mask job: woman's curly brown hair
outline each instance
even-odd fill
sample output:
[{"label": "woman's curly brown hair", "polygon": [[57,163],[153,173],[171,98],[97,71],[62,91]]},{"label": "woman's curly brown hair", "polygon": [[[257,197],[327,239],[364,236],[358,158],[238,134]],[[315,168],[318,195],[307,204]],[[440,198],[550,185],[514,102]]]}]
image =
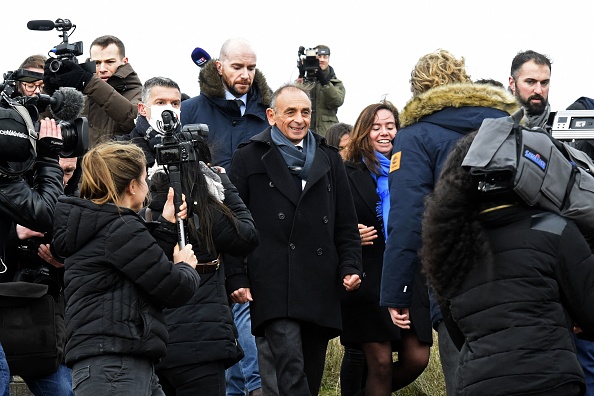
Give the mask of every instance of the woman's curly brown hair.
[{"label": "woman's curly brown hair", "polygon": [[412,94],[416,96],[434,87],[447,84],[458,83],[471,82],[471,78],[466,71],[465,61],[463,57],[457,58],[452,54],[446,50],[441,49],[420,58],[411,73],[411,77],[410,81]]},{"label": "woman's curly brown hair", "polygon": [[459,288],[470,269],[477,263],[492,258],[491,250],[484,230],[477,218],[479,211],[479,201],[477,183],[472,180],[470,173],[460,166],[477,132],[461,138],[446,160],[440,177],[433,191],[425,198],[425,208],[422,231],[423,242],[420,254],[423,270],[434,289],[440,303],[450,298]]}]

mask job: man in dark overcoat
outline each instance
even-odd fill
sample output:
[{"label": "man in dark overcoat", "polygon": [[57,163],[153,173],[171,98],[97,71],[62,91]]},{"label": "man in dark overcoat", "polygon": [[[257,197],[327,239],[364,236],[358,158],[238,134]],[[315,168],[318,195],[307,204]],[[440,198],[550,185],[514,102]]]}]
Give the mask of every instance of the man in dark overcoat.
[{"label": "man in dark overcoat", "polygon": [[357,290],[362,279],[361,248],[356,215],[345,170],[337,149],[327,145],[323,138],[309,130],[311,115],[311,102],[306,91],[299,85],[287,84],[279,88],[273,95],[267,117],[271,126],[235,151],[231,166],[230,177],[253,216],[260,235],[260,246],[247,258],[247,278],[249,286],[232,292],[234,301],[250,300],[251,304],[252,332],[256,335],[260,358],[262,341],[272,354],[277,378],[270,379],[278,383],[280,395],[317,395],[322,378],[328,341],[339,334],[341,327],[339,291],[342,286],[348,291]]}]

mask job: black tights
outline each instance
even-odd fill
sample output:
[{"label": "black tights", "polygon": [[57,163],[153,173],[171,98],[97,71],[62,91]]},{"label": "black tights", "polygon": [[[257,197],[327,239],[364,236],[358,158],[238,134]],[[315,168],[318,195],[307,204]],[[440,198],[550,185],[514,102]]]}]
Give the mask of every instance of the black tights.
[{"label": "black tights", "polygon": [[[398,349],[398,361],[392,362],[392,347],[390,342],[373,342],[361,344],[361,349],[365,357],[367,376],[359,380],[352,378],[348,380],[354,385],[354,380],[362,384],[358,393],[348,389],[342,389],[342,396],[356,395],[360,396],[365,395],[389,396],[393,392],[410,384],[423,372],[427,365],[429,360],[430,346],[419,341],[415,333],[408,331],[402,331],[401,343]],[[356,371],[354,367],[350,367],[343,360],[342,374],[348,371],[352,373]],[[351,363],[355,354],[351,350]],[[365,370],[359,370],[361,376]]]}]

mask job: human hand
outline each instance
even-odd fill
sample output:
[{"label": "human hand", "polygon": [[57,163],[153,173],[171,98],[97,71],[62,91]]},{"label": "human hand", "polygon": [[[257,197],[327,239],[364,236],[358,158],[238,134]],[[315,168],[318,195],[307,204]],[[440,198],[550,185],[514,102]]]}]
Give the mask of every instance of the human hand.
[{"label": "human hand", "polygon": [[316,77],[319,82],[324,86],[328,84],[329,82],[329,81],[325,76],[322,70],[321,69],[317,69],[316,73]]},{"label": "human hand", "polygon": [[361,280],[358,274],[350,274],[346,275],[343,279],[343,286],[345,287],[346,291],[353,291],[359,288],[361,283]]},{"label": "human hand", "polygon": [[389,307],[388,309],[393,323],[397,326],[403,329],[410,329],[410,322],[411,324],[409,313],[409,308],[397,308]]},{"label": "human hand", "polygon": [[44,69],[44,86],[46,83],[46,75],[48,76],[47,80],[52,88],[56,89],[62,87],[71,87],[76,89],[81,92],[83,92],[85,87],[92,78],[94,74],[84,70],[79,64],[67,59],[63,59],[60,67],[57,72],[51,72],[47,66],[49,62],[46,62],[46,69]]},{"label": "human hand", "polygon": [[37,237],[41,238],[44,237],[44,233],[43,233],[36,231],[30,229],[21,225],[17,224],[16,226],[16,230],[17,236],[19,240],[25,240],[33,237]]},{"label": "human hand", "polygon": [[240,288],[231,293],[230,295],[231,299],[236,303],[242,304],[249,301],[253,301],[250,288]]},{"label": "human hand", "polygon": [[44,156],[57,157],[63,148],[63,143],[61,129],[54,119],[45,118],[45,119],[40,120],[39,139],[37,145],[38,157]]},{"label": "human hand", "polygon": [[378,237],[377,232],[377,230],[372,226],[366,226],[363,224],[358,224],[359,231],[361,240],[361,245],[364,246],[369,245],[373,245],[373,240],[377,238]]},{"label": "human hand", "polygon": [[41,244],[38,249],[38,255],[44,260],[53,266],[57,268],[61,268],[64,267],[64,264],[56,260],[53,256],[50,249],[50,245],[48,244]]},{"label": "human hand", "polygon": [[[174,207],[174,191],[172,187],[169,187],[169,189],[166,202],[163,209],[162,215],[168,222],[172,223],[176,223],[176,217],[174,213],[175,208]],[[177,214],[177,217],[183,220],[187,218],[187,204],[185,200],[185,196],[186,195],[182,194],[182,203]]]},{"label": "human hand", "polygon": [[181,263],[179,262],[184,262],[188,264],[195,269],[198,262],[194,252],[191,244],[187,244],[181,249],[179,248],[179,244],[175,244],[173,256],[175,265]]}]

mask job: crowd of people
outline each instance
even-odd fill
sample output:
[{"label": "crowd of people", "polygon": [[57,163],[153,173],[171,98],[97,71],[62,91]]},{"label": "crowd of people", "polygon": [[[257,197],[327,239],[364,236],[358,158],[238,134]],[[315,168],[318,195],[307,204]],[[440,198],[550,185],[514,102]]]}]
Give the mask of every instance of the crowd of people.
[{"label": "crowd of people", "polygon": [[[300,79],[272,88],[258,66],[256,49],[244,38],[230,38],[222,44],[218,57],[199,64],[200,95],[186,99],[178,84],[170,77],[154,76],[142,81],[129,63],[122,41],[108,34],[91,42],[89,60],[95,64],[95,73],[66,58],[58,70],[48,67],[52,59],[34,54],[20,65],[40,78],[16,82],[17,96],[51,95],[66,87],[85,95],[80,113],[88,120],[88,150],[79,157],[60,153],[61,126],[46,109],[40,109],[38,139],[31,139],[32,120],[15,105],[0,109],[0,126],[23,152],[1,147],[0,166],[0,311],[23,285],[22,271],[47,267],[57,332],[53,340],[57,354],[54,363],[29,371],[17,366],[12,356],[13,346],[0,328],[0,396],[9,395],[10,375],[21,375],[34,395],[165,395],[254,396],[317,395],[320,391],[329,340],[338,337],[344,348],[340,372],[341,395],[387,396],[415,381],[427,367],[435,330],[447,395],[475,394],[594,395],[594,317],[587,308],[594,298],[594,258],[589,241],[571,220],[527,204],[516,194],[483,195],[462,161],[484,120],[509,117],[523,108],[523,127],[547,129],[552,113],[548,99],[552,62],[547,56],[528,49],[513,58],[507,86],[491,79],[472,81],[463,59],[443,49],[423,55],[412,69],[410,83],[412,97],[400,111],[387,98],[363,108],[353,126],[339,121],[336,113],[345,100],[345,87],[330,65],[330,47],[316,46],[317,70],[306,73],[299,63]],[[584,109],[594,101],[581,97],[574,105]],[[175,150],[164,151],[164,141],[173,138]]]}]

